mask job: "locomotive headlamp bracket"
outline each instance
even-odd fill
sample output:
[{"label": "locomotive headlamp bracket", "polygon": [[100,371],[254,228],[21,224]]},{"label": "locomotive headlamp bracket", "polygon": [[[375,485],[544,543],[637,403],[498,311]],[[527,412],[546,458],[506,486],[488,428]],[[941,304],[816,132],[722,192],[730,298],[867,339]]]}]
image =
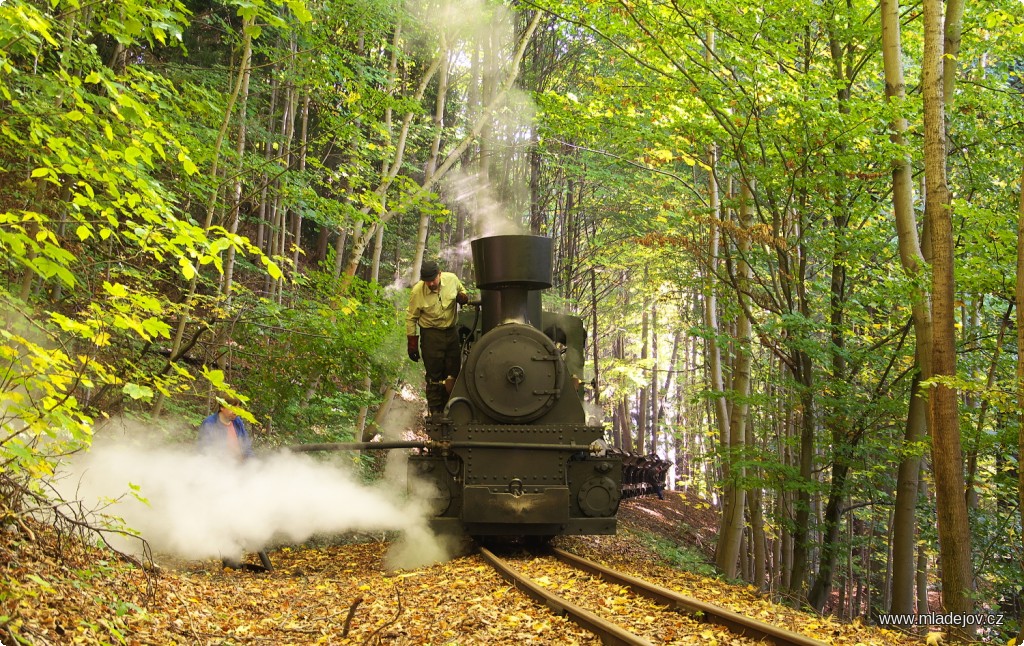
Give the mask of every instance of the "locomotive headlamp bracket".
[{"label": "locomotive headlamp bracket", "polygon": [[508,487],[508,491],[511,495],[515,497],[521,497],[524,493],[524,486],[522,480],[518,478],[514,478],[509,482]]}]

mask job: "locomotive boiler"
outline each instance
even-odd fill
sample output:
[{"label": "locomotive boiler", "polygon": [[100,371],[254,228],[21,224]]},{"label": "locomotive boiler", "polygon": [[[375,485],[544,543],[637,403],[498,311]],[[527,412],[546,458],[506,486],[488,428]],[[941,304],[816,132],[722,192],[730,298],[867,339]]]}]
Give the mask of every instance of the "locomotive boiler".
[{"label": "locomotive boiler", "polygon": [[432,441],[424,451],[409,458],[410,481],[428,482],[432,488],[433,526],[439,532],[477,536],[523,536],[546,537],[565,534],[614,534],[621,491],[622,456],[606,452],[602,427],[587,424],[580,388],[585,332],[580,318],[542,311],[541,291],[551,287],[552,266],[551,239],[537,236],[505,235],[471,241],[477,286],[482,292],[478,311],[464,311],[458,324],[467,349],[461,370],[442,415],[428,418],[426,431]]}]

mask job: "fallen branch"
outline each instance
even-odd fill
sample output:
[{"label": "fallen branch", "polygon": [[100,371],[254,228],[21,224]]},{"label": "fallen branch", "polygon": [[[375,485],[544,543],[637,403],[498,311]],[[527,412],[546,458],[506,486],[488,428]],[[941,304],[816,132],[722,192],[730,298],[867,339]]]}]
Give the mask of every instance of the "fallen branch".
[{"label": "fallen branch", "polygon": [[359,597],[352,602],[345,620],[343,626],[342,638],[346,638],[349,632],[351,623],[357,609],[363,600],[363,597]]},{"label": "fallen branch", "polygon": [[380,634],[384,629],[394,624],[398,619],[402,613],[402,607],[400,591],[396,587],[396,594],[397,610],[395,616],[389,621],[380,626],[370,634],[364,642],[365,645],[369,645],[375,638],[377,644],[381,644],[382,642]]}]

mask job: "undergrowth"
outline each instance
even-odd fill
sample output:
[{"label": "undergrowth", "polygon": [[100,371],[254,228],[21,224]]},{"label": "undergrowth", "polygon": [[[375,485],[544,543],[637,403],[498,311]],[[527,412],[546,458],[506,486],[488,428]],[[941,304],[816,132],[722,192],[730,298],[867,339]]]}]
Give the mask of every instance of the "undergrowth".
[{"label": "undergrowth", "polygon": [[691,547],[675,543],[648,532],[638,532],[637,534],[643,544],[656,553],[674,568],[702,576],[718,578],[719,574],[713,565],[709,564],[703,554]]}]

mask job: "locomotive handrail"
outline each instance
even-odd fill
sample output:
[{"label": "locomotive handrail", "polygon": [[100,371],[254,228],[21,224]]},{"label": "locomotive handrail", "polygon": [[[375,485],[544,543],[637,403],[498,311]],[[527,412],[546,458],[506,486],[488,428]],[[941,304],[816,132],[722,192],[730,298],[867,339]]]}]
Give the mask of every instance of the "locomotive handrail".
[{"label": "locomotive handrail", "polygon": [[457,396],[449,399],[449,400],[445,407],[444,411],[445,417],[448,417],[449,412],[453,404],[459,403],[463,404],[469,409],[472,423],[477,423],[477,412],[471,401],[465,397]]}]

